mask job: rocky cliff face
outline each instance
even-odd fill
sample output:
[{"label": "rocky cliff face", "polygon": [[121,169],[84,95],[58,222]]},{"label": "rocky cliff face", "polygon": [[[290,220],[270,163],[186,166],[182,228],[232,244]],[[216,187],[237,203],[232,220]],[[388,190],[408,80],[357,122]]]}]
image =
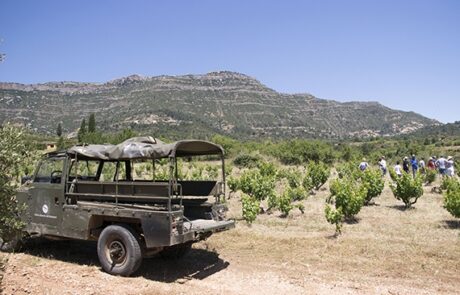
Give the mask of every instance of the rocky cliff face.
[{"label": "rocky cliff face", "polygon": [[114,80],[103,84],[70,82],[53,82],[42,84],[25,85],[16,83],[0,83],[0,122],[9,121],[25,125],[39,132],[53,133],[59,121],[66,131],[72,131],[79,127],[82,118],[95,112],[99,127],[105,130],[114,130],[127,127],[148,132],[157,136],[190,137],[202,137],[215,132],[241,138],[264,137],[295,137],[338,138],[358,136],[392,135],[411,132],[425,126],[438,125],[437,121],[429,119],[415,113],[392,110],[376,102],[354,102],[340,103],[335,101],[319,99],[309,94],[299,94],[293,95],[279,93],[265,86],[255,79],[239,73],[223,71],[197,75],[143,77],[135,75]]}]

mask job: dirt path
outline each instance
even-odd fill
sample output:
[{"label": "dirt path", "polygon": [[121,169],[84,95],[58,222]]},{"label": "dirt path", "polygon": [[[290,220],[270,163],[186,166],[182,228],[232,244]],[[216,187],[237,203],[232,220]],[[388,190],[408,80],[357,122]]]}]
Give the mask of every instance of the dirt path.
[{"label": "dirt path", "polygon": [[[67,241],[51,241],[37,245],[23,253],[9,255],[2,284],[4,294],[224,294],[449,294],[457,294],[460,289],[460,222],[456,221],[443,209],[441,196],[429,193],[429,189],[413,210],[404,211],[388,190],[377,200],[376,205],[363,208],[359,215],[359,223],[345,224],[342,237],[332,238],[333,227],[325,222],[323,214],[325,191],[305,201],[306,214],[294,211],[289,218],[278,218],[276,214],[261,216],[251,228],[240,222],[235,230],[215,235],[206,241],[196,244],[190,253],[181,260],[169,261],[158,258],[146,259],[136,277],[130,278],[113,277],[100,270],[94,243]],[[231,201],[231,214],[238,218],[239,211],[238,202]]]}]

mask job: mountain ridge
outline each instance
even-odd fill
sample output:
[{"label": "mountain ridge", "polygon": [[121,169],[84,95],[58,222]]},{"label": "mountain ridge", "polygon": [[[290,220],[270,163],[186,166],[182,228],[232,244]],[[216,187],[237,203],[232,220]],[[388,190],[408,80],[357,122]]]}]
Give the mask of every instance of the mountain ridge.
[{"label": "mountain ridge", "polygon": [[309,93],[295,94],[280,93],[266,86],[256,79],[244,74],[228,71],[218,71],[205,74],[172,76],[168,75],[146,77],[136,74],[100,83],[66,81],[31,84],[0,82],[0,123],[9,120],[29,127],[36,132],[54,133],[55,127],[60,121],[66,131],[75,131],[83,118],[94,112],[101,128],[110,131],[127,128],[170,135],[174,137],[206,137],[212,132],[240,138],[280,137],[285,138],[299,137],[314,138],[338,138],[370,136],[390,136],[402,133],[408,133],[427,126],[440,125],[438,121],[424,117],[413,112],[405,112],[391,109],[375,101],[367,102],[359,102],[355,101],[343,102],[318,98]]}]

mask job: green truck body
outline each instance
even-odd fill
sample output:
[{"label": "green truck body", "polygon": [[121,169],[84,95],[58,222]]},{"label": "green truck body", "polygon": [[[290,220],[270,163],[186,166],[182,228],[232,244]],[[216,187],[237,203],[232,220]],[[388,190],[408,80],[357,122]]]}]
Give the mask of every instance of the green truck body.
[{"label": "green truck body", "polygon": [[[151,137],[131,139],[117,146],[107,145],[76,146],[66,151],[47,154],[39,163],[32,179],[21,186],[17,193],[17,201],[27,205],[21,217],[26,224],[25,233],[30,236],[39,236],[51,238],[65,238],[98,241],[98,256],[104,270],[112,274],[126,276],[130,275],[138,269],[143,258],[159,253],[164,256],[179,256],[185,253],[193,243],[207,238],[213,233],[234,228],[234,221],[225,219],[225,175],[223,151],[220,146],[204,141],[181,141],[171,144],[165,144]],[[179,179],[177,166],[178,158],[199,156],[220,155],[222,166],[220,180],[192,181]],[[134,179],[134,163],[152,163],[152,179]],[[156,179],[155,168],[159,160],[164,162],[168,168],[167,179]]]}]

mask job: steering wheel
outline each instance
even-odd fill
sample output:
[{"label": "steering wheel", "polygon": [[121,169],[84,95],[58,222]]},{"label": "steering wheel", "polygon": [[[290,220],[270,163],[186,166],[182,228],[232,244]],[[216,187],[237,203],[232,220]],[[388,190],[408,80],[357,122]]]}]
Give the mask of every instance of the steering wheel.
[{"label": "steering wheel", "polygon": [[62,171],[60,170],[55,170],[53,171],[52,171],[50,176],[51,180],[52,183],[56,183],[60,182],[61,174],[62,176]]}]

